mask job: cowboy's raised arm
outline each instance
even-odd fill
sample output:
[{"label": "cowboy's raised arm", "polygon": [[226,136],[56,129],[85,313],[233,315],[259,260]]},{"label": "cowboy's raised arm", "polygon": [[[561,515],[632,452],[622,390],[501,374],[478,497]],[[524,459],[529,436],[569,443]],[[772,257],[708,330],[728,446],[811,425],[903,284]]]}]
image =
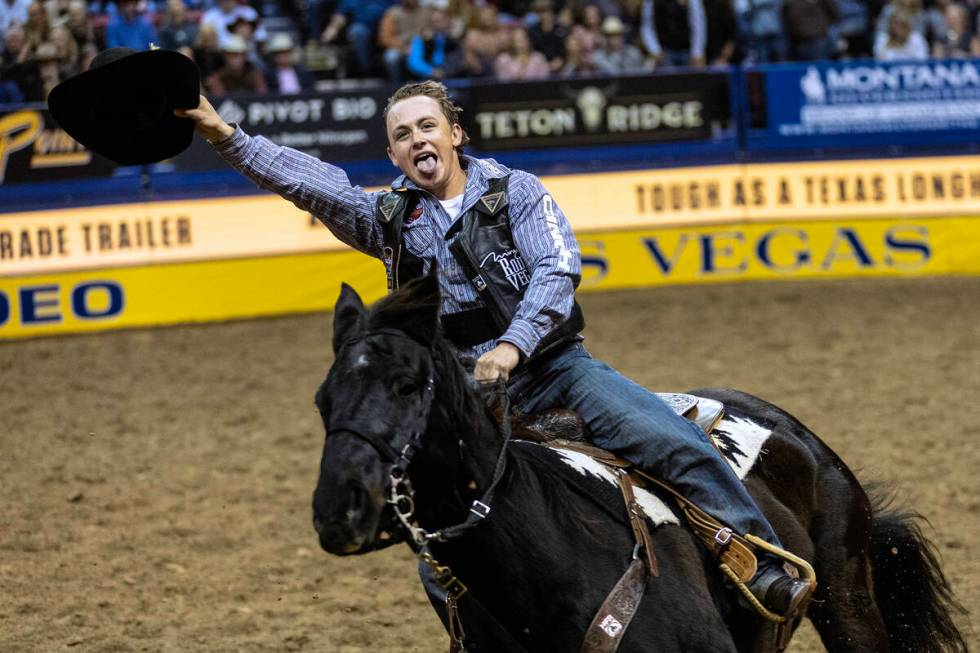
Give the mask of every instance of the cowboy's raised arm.
[{"label": "cowboy's raised arm", "polygon": [[291,148],[278,146],[262,136],[251,137],[237,126],[224,122],[205,97],[201,96],[199,108],[191,110],[175,110],[176,115],[194,120],[197,133],[210,142],[218,154],[228,163],[262,188],[276,193],[323,222],[338,239],[356,249],[375,257],[381,258],[382,242],[380,225],[374,217],[374,208],[377,194],[367,192],[360,187],[352,186],[345,172],[339,168]]}]

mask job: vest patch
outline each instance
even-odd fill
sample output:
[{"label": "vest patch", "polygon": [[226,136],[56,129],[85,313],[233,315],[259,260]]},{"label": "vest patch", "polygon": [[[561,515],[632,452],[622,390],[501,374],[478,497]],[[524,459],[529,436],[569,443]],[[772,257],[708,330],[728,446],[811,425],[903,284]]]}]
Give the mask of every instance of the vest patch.
[{"label": "vest patch", "polygon": [[409,225],[419,219],[423,214],[423,208],[420,202],[407,216],[404,221],[404,225]]},{"label": "vest patch", "polygon": [[400,200],[399,196],[392,192],[385,195],[382,199],[379,208],[386,221],[390,221],[396,208],[400,205]]},{"label": "vest patch", "polygon": [[490,260],[499,265],[504,275],[507,280],[515,290],[520,290],[528,285],[530,281],[530,275],[527,267],[523,259],[517,249],[512,249],[500,254],[493,252],[487,255],[480,263],[480,267],[485,269]]},{"label": "vest patch", "polygon": [[488,212],[492,214],[496,212],[497,207],[499,206],[504,195],[503,191],[494,193],[489,193],[482,196],[480,200],[486,208]]}]

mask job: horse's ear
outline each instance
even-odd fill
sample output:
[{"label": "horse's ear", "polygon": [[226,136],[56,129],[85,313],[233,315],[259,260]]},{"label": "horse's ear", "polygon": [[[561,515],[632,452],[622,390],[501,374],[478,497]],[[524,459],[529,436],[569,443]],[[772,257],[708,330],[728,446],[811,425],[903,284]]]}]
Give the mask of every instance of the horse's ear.
[{"label": "horse's ear", "polygon": [[363,303],[357,292],[349,284],[343,283],[339,297],[335,305],[333,328],[333,348],[335,353],[339,350],[340,346],[355,333],[360,330],[362,319],[365,312]]},{"label": "horse's ear", "polygon": [[441,298],[437,271],[434,265],[429,274],[413,280],[401,286],[397,292],[376,305],[372,319],[372,325],[389,326],[403,331],[420,341],[431,344],[434,340],[437,331]]}]

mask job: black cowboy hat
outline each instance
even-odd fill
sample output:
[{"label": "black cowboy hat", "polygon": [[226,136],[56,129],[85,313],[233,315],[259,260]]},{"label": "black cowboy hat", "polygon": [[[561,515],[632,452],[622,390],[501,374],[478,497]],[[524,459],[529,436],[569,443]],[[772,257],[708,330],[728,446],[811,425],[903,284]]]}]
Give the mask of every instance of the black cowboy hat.
[{"label": "black cowboy hat", "polygon": [[87,148],[123,165],[139,165],[157,162],[175,156],[191,144],[195,126],[191,119],[175,117],[173,109],[193,109],[199,105],[200,73],[193,61],[178,52],[163,50],[138,51],[121,47],[107,49],[96,56],[88,70],[59,84],[49,93],[48,104],[55,121],[73,138]]}]

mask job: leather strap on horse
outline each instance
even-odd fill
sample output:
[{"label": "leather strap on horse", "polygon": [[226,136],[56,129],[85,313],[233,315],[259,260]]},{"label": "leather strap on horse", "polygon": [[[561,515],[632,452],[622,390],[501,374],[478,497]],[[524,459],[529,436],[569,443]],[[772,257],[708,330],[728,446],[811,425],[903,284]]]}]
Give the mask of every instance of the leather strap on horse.
[{"label": "leather strap on horse", "polygon": [[707,548],[714,555],[731,570],[735,577],[744,583],[751,579],[756,572],[757,562],[751,547],[744,538],[725,526],[682,495],[670,485],[655,478],[637,468],[631,463],[607,451],[584,443],[562,440],[556,440],[547,444],[551,446],[572,450],[591,456],[599,462],[617,469],[618,474],[627,474],[642,486],[644,482],[650,482],[667,491],[677,502],[682,512],[692,527],[692,531]]},{"label": "leather strap on horse", "polygon": [[741,536],[735,533],[682,495],[671,486],[646,474],[642,471],[634,468],[630,471],[639,475],[645,480],[653,483],[670,493],[678,503],[694,533],[715,557],[732,572],[732,579],[744,584],[751,580],[757,570],[757,561],[750,544]]},{"label": "leather strap on horse", "polygon": [[645,592],[647,574],[646,563],[636,557],[631,563],[626,572],[614,587],[600,608],[586,632],[580,653],[613,653],[617,650],[626,631],[637,610]]},{"label": "leather strap on horse", "polygon": [[617,475],[626,505],[630,523],[633,531],[637,546],[645,550],[647,570],[649,574],[655,577],[659,576],[659,570],[652,543],[652,538],[647,527],[645,515],[636,501],[633,489],[633,480],[625,469],[617,469]]},{"label": "leather strap on horse", "polygon": [[[623,575],[607,596],[586,632],[581,649],[582,653],[615,653],[618,648],[628,626],[635,614],[643,597],[648,576],[659,576],[659,570],[645,516],[637,502],[633,490],[633,479],[626,469],[618,468],[616,474],[626,506],[629,519],[636,543],[632,562]],[[641,547],[646,554],[642,561],[638,556]]]},{"label": "leather strap on horse", "polygon": [[774,613],[766,608],[748,589],[747,584],[755,575],[758,563],[753,549],[761,549],[787,562],[799,571],[803,579],[809,583],[811,596],[817,587],[816,575],[811,565],[805,560],[784,549],[775,546],[750,533],[743,536],[737,534],[681,495],[675,488],[633,467],[630,471],[637,473],[644,479],[655,484],[671,494],[675,498],[692,527],[694,533],[719,560],[721,571],[732,581],[736,588],[759,615],[776,624],[788,624],[794,615],[788,617]]}]

